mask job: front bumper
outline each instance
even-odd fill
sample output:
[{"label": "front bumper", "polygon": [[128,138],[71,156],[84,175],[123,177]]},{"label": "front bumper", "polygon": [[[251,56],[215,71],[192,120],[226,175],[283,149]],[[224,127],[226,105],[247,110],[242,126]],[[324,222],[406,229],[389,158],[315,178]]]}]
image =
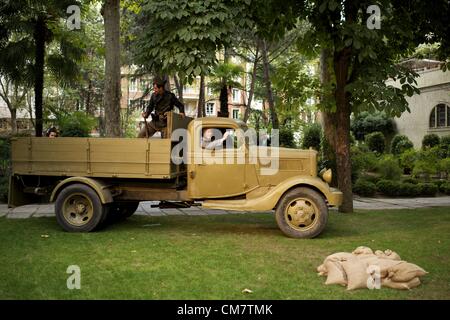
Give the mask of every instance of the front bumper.
[{"label": "front bumper", "polygon": [[327,197],[328,205],[331,206],[338,206],[342,204],[343,200],[343,193],[337,189],[335,188],[330,188],[330,192]]}]

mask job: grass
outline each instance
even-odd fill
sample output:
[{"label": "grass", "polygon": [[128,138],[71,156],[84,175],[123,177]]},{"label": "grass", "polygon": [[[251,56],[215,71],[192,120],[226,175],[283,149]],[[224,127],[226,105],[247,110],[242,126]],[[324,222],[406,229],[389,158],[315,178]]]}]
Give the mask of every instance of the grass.
[{"label": "grass", "polygon": [[[289,239],[279,231],[271,214],[148,217],[135,216],[124,222],[113,225],[98,233],[80,234],[63,232],[54,218],[35,218],[23,220],[0,218],[0,299],[450,299],[450,212],[449,208],[379,211],[363,211],[352,214],[339,214],[331,211],[328,226],[319,238],[308,240]],[[403,259],[419,265],[430,273],[423,278],[421,286],[410,291],[400,291],[391,289],[346,291],[344,287],[324,285],[325,278],[317,276],[315,269],[328,254],[341,251],[350,251],[361,245],[383,250],[388,248],[398,252]],[[81,290],[67,290],[66,283],[68,276],[66,270],[69,265],[78,265],[81,269]],[[242,294],[244,288],[252,289],[253,294]]]}]

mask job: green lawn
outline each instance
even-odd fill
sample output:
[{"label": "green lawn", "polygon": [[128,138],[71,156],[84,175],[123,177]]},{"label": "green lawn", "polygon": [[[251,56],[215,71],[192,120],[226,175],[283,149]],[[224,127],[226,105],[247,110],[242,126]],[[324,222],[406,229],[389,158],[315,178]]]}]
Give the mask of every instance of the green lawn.
[{"label": "green lawn", "polygon": [[[260,214],[209,216],[132,217],[127,221],[110,226],[101,232],[85,234],[64,233],[53,218],[35,218],[23,220],[0,218],[0,299],[450,299],[450,208],[429,209],[358,212],[354,214],[339,214],[331,211],[328,227],[320,237],[312,240],[300,240],[287,238],[279,231],[272,214]],[[417,264],[428,271],[421,286],[410,291],[399,291],[391,289],[346,291],[344,287],[324,285],[325,278],[317,276],[315,269],[327,255],[340,251],[350,251],[361,244],[377,249],[391,249],[397,251],[403,259]],[[81,290],[68,290],[66,286],[66,270],[69,265],[78,265],[81,269]],[[252,289],[253,294],[242,294],[244,288]],[[50,235],[46,239],[40,235]]]}]

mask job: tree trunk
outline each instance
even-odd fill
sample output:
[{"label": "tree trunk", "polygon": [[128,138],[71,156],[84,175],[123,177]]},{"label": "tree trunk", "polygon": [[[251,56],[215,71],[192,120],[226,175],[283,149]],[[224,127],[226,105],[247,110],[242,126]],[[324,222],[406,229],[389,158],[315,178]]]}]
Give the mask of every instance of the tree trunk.
[{"label": "tree trunk", "polygon": [[89,79],[88,82],[88,86],[86,98],[85,104],[86,112],[89,115],[94,115],[94,113],[92,109],[92,91],[93,89],[92,80]]},{"label": "tree trunk", "polygon": [[184,85],[182,81],[175,75],[174,74],[174,79],[175,85],[177,89],[178,95],[178,100],[183,103],[183,93]]},{"label": "tree trunk", "polygon": [[353,200],[351,178],[351,165],[349,140],[350,124],[350,117],[351,111],[349,103],[349,96],[345,89],[347,81],[350,59],[351,48],[345,47],[343,50],[334,53],[334,70],[336,78],[335,101],[336,99],[336,138],[335,142],[336,160],[338,180],[338,187],[343,194],[343,202],[339,209],[340,212],[353,212]]},{"label": "tree trunk", "polygon": [[45,44],[45,36],[47,32],[46,24],[43,16],[39,16],[36,22],[33,35],[35,44],[35,76],[34,80],[35,106],[35,133],[36,137],[41,137],[43,132],[43,97],[44,75]]},{"label": "tree trunk", "polygon": [[268,101],[271,118],[272,124],[272,128],[275,129],[279,129],[279,121],[276,113],[272,88],[270,78],[270,71],[269,69],[270,67],[268,59],[268,48],[267,44],[265,40],[263,40],[262,47],[262,54],[264,74],[264,82],[266,87],[267,101]]},{"label": "tree trunk", "polygon": [[200,78],[200,82],[199,95],[197,110],[197,116],[198,118],[206,116],[205,107],[205,76],[202,74]]},{"label": "tree trunk", "polygon": [[120,40],[119,36],[120,24],[120,0],[105,0],[103,10],[105,33],[105,84],[104,99],[105,121],[106,137],[118,137],[121,135],[120,124],[120,105],[121,89],[120,82],[121,78],[120,69]]},{"label": "tree trunk", "polygon": [[220,111],[218,112],[218,116],[220,117],[224,117],[228,118],[229,117],[228,104],[228,88],[225,84],[221,89],[220,92],[220,98],[219,96],[220,104]]},{"label": "tree trunk", "polygon": [[255,58],[252,71],[250,89],[246,107],[244,115],[244,119],[243,120],[246,124],[248,120],[250,115],[251,109],[251,105],[253,98],[255,86],[257,70],[258,57],[259,49],[259,42],[256,48],[255,57]]}]

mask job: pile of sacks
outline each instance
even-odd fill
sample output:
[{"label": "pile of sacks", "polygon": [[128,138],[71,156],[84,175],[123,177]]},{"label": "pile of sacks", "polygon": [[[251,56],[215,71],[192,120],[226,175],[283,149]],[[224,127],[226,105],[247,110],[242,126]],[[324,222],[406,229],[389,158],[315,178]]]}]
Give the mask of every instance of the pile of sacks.
[{"label": "pile of sacks", "polygon": [[319,275],[328,277],[325,284],[338,284],[343,286],[347,286],[347,290],[352,290],[362,288],[367,288],[371,289],[383,287],[387,287],[397,289],[411,289],[420,285],[420,277],[428,273],[425,270],[414,264],[402,260],[396,252],[389,250],[382,251],[378,250],[374,253],[371,248],[362,246],[355,249],[352,253],[342,252],[336,253],[326,257],[323,263],[317,269]]}]

